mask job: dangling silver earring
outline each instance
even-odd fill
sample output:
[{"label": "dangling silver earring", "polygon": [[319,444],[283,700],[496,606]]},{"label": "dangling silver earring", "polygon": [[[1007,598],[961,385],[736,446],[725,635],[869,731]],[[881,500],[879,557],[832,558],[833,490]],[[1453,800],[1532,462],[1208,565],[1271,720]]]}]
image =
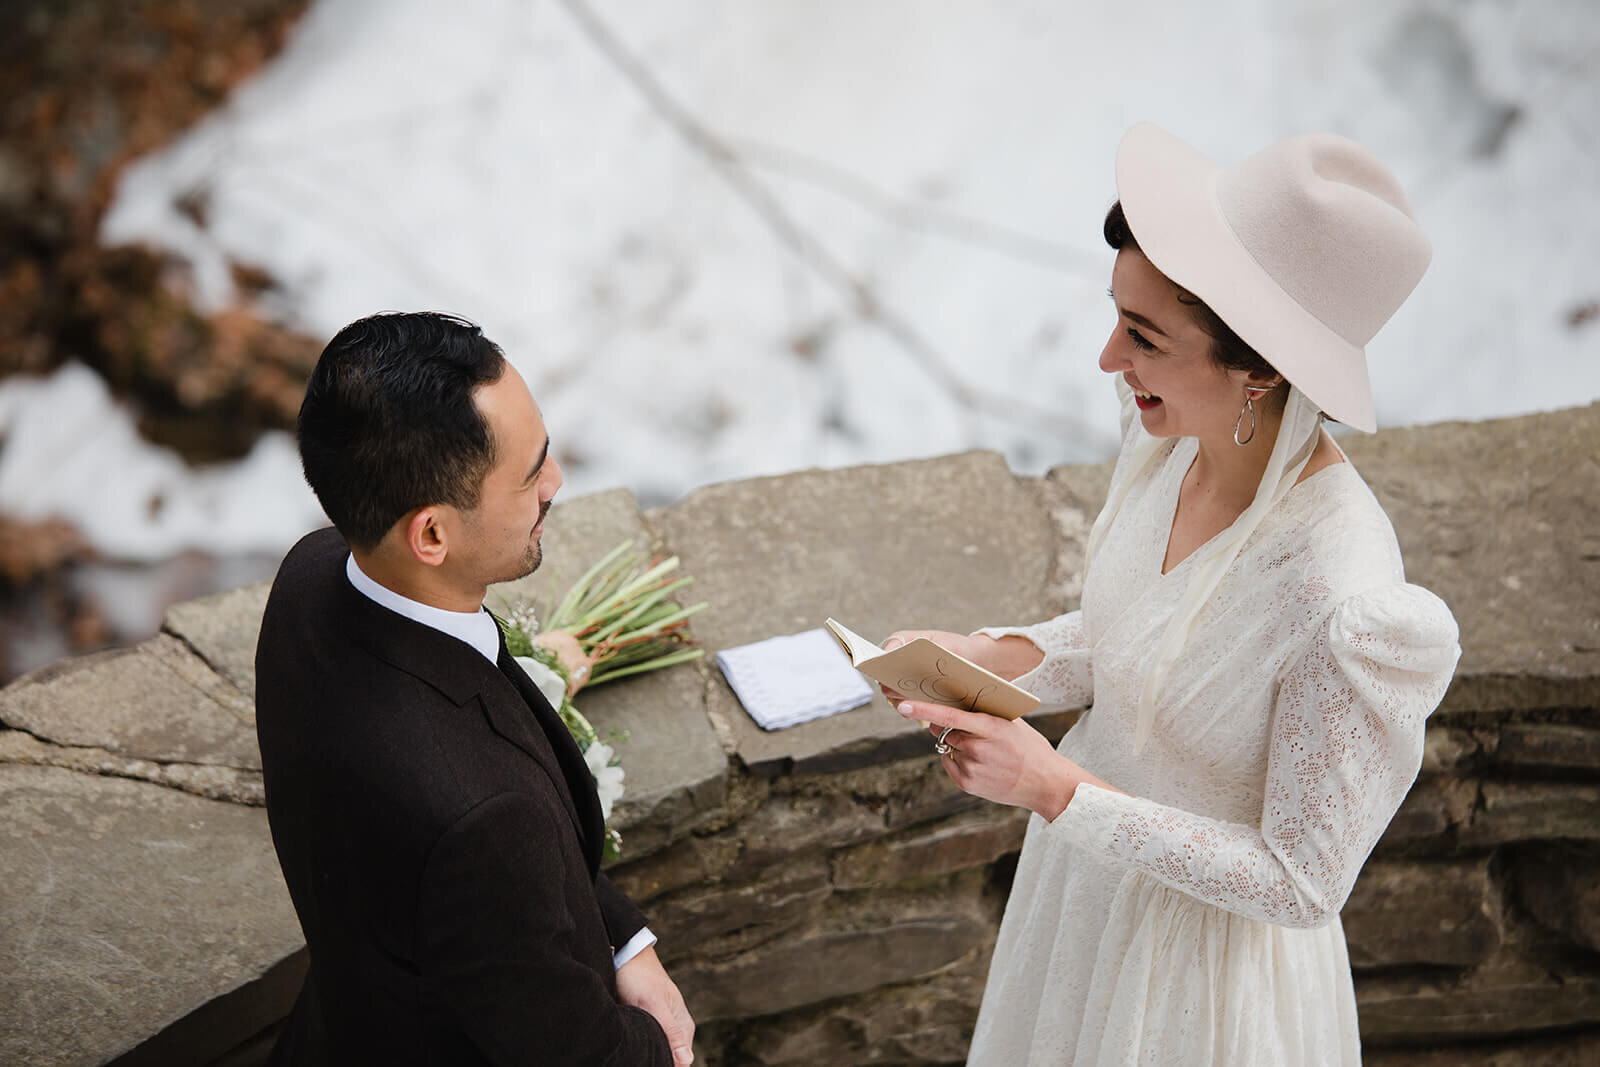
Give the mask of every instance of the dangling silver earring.
[{"label": "dangling silver earring", "polygon": [[[1246,402],[1236,420],[1233,438],[1237,446],[1243,446],[1252,441],[1256,430],[1256,424],[1251,395],[1246,391]],[[1250,426],[1248,435],[1241,439],[1240,428],[1247,413],[1250,417]]]},{"label": "dangling silver earring", "polygon": [[[1255,436],[1256,428],[1256,420],[1253,407],[1253,399],[1263,397],[1277,385],[1269,387],[1246,387],[1246,402],[1236,420],[1233,438],[1236,444],[1241,447],[1251,442]],[[1248,413],[1250,422],[1249,433],[1241,439],[1240,429]]]}]

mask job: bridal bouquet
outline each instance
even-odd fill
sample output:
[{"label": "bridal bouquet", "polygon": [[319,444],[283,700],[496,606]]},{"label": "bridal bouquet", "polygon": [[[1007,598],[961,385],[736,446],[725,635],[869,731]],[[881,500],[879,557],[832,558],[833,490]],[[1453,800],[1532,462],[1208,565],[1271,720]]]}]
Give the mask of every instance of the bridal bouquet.
[{"label": "bridal bouquet", "polygon": [[612,808],[623,792],[624,771],[611,743],[622,738],[613,735],[604,741],[573,703],[572,696],[585,685],[591,686],[697,659],[704,654],[687,632],[687,619],[706,606],[705,602],[682,608],[670,598],[693,578],[672,575],[679,565],[677,557],[647,558],[628,540],[616,546],[576,581],[541,624],[531,604],[511,605],[500,622],[509,651],[561,717],[583,754],[595,781],[606,823],[606,858],[615,858],[620,853],[620,835],[609,825]]}]

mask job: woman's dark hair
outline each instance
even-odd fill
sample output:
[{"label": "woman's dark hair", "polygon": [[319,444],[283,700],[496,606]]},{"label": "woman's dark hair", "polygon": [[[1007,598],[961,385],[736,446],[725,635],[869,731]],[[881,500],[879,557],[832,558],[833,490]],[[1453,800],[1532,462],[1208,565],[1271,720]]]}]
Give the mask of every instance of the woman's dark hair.
[{"label": "woman's dark hair", "polygon": [[498,380],[505,370],[504,354],[475,324],[447,314],[431,313],[377,313],[340,329],[323,351],[310,378],[298,418],[298,441],[305,476],[327,515],[352,546],[371,550],[406,513],[427,505],[447,504],[467,511],[477,506],[482,482],[496,458],[492,431],[472,399],[475,388]]},{"label": "woman's dark hair", "polygon": [[[1225,368],[1246,371],[1265,377],[1278,375],[1276,369],[1233,331],[1212,309],[1196,296],[1175,283],[1178,301],[1190,307],[1194,322],[1212,339],[1212,358]],[[1103,234],[1108,246],[1119,251],[1126,247],[1139,251],[1139,244],[1129,225],[1119,199],[1109,210],[1103,223]]]}]

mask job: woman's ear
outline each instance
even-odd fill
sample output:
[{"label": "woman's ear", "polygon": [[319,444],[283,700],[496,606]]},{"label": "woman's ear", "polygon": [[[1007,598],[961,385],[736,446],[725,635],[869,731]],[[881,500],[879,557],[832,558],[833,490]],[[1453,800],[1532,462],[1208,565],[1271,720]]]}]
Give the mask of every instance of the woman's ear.
[{"label": "woman's ear", "polygon": [[1252,372],[1245,375],[1243,386],[1255,396],[1259,397],[1276,389],[1285,383],[1285,379],[1279,374],[1273,373],[1264,375]]},{"label": "woman's ear", "polygon": [[441,506],[429,506],[415,510],[406,522],[405,528],[407,549],[413,558],[427,566],[438,566],[443,563],[448,553],[449,541]]}]

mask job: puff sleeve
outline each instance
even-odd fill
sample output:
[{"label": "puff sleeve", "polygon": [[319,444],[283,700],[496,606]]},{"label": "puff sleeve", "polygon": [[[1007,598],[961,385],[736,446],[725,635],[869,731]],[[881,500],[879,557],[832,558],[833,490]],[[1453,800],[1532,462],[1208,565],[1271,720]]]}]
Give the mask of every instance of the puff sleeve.
[{"label": "puff sleeve", "polygon": [[1306,652],[1288,668],[1277,690],[1259,826],[1233,824],[1091,786],[1081,786],[1066,810],[1047,829],[1077,846],[1127,862],[1178,890],[1241,916],[1293,927],[1318,926],[1339,913],[1363,864],[1415,779],[1423,754],[1425,719],[1441,701],[1459,656],[1457,625],[1443,601],[1420,587],[1398,584],[1354,596],[1340,602]]}]

